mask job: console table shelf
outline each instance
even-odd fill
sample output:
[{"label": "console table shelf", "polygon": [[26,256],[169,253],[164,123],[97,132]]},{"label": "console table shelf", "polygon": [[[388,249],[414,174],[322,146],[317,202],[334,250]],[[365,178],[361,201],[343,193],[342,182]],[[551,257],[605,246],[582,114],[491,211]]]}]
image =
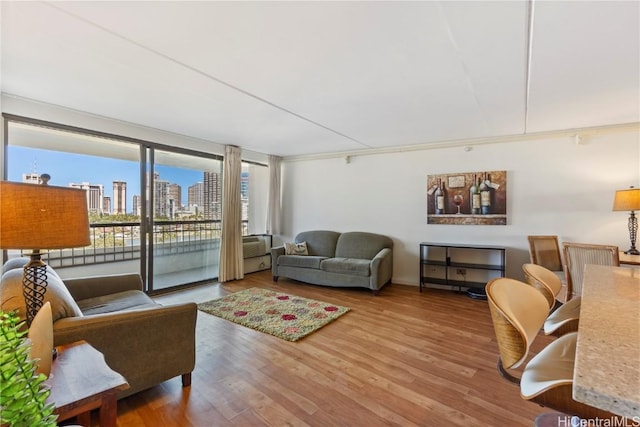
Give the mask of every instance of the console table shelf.
[{"label": "console table shelf", "polygon": [[428,242],[422,242],[420,246],[420,293],[426,284],[431,284],[458,287],[459,292],[466,287],[471,297],[484,298],[484,287],[489,280],[498,277],[505,277],[506,263],[506,248],[499,246],[485,246],[462,244],[452,244]]}]

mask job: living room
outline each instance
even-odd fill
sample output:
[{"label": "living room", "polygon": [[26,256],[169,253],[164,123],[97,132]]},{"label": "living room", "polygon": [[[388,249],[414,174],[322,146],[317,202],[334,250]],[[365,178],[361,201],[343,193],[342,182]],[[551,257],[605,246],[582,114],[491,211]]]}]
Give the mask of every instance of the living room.
[{"label": "living room", "polygon": [[[345,322],[350,331],[345,337],[328,326],[325,336],[298,348],[198,313],[197,364],[190,393],[174,379],[118,403],[118,425],[223,425],[281,425],[292,424],[327,425],[353,411],[342,425],[359,425],[357,412],[366,407],[365,421],[391,424],[442,425],[446,410],[453,410],[451,425],[492,425],[492,419],[523,426],[545,409],[520,400],[517,388],[503,382],[495,368],[497,354],[486,303],[434,288],[419,294],[419,244],[424,241],[506,247],[506,277],[523,280],[522,264],[529,262],[527,235],[557,235],[561,241],[614,245],[625,251],[629,246],[628,212],[612,211],[615,191],[640,185],[640,67],[638,5],[634,2],[611,2],[621,9],[611,12],[595,8],[579,16],[563,1],[553,20],[540,2],[515,2],[503,17],[489,6],[487,22],[499,25],[518,15],[515,41],[488,39],[498,48],[483,50],[486,56],[504,49],[519,67],[497,59],[498,68],[478,67],[493,74],[474,73],[473,61],[465,63],[472,77],[485,76],[492,84],[458,81],[450,98],[424,101],[449,86],[443,75],[441,89],[411,85],[415,75],[395,74],[392,80],[412,86],[370,83],[403,62],[402,54],[388,56],[389,68],[369,60],[384,48],[384,34],[374,40],[382,45],[359,55],[345,48],[339,57],[346,63],[363,61],[343,83],[338,75],[330,87],[320,76],[335,75],[340,68],[319,68],[327,58],[319,54],[307,68],[295,61],[283,53],[258,46],[258,59],[249,65],[238,58],[235,68],[224,69],[224,60],[205,70],[191,65],[199,55],[170,58],[154,43],[129,50],[140,35],[129,26],[122,33],[117,12],[99,19],[102,10],[87,3],[74,5],[36,4],[30,13],[2,2],[3,48],[1,112],[223,156],[225,143],[242,147],[244,160],[266,163],[270,154],[282,156],[280,232],[273,236],[274,247],[293,240],[299,232],[308,230],[359,231],[388,235],[394,242],[392,282],[374,298],[368,293],[309,286],[286,280],[273,284],[269,272],[252,273],[240,281],[209,285],[183,293],[158,297],[161,302],[210,300],[251,285],[349,305],[361,315],[377,329],[365,338],[349,335],[368,332],[354,320]],[[422,351],[385,340],[385,332],[424,339],[436,347],[438,337],[409,324],[421,318],[420,311],[435,313],[425,320],[432,329],[447,321],[447,311],[461,313],[467,323],[478,322],[477,330],[461,329],[453,333],[458,344],[470,339],[475,345],[454,351],[476,353],[466,366],[457,356],[445,357],[446,344],[428,355],[454,372],[452,383],[467,374],[485,385],[465,383],[454,393],[444,372],[423,367],[424,356],[400,361],[398,370],[388,367],[395,356],[391,350],[377,359],[374,371],[383,371],[393,396],[386,404],[380,383],[373,394],[362,393],[359,405],[330,399],[331,380],[335,382],[338,397],[367,388],[380,378],[359,370],[350,377],[319,378],[320,359],[331,359],[326,371],[354,370],[369,363],[363,354],[398,345],[400,352]],[[507,171],[506,225],[448,225],[427,223],[428,207],[435,202],[426,182],[430,175]],[[90,49],[42,39],[58,24],[66,40],[80,38],[78,28],[87,25],[90,36],[109,39],[104,52],[124,50],[123,56],[84,56]],[[453,399],[412,391],[409,405],[399,397],[403,392],[389,378],[409,379],[412,363],[420,364],[422,380]],[[535,3],[538,31],[550,36],[533,39],[534,51],[544,58],[526,67],[527,20],[523,18]],[[258,11],[247,9],[247,22],[238,23],[246,37],[259,37],[264,24]],[[154,68],[171,74],[175,68],[188,72],[183,91],[197,95],[180,99],[175,81],[165,84],[163,72],[154,77]],[[17,52],[31,50],[43,57],[40,69],[51,73],[37,73],[38,66],[23,69]],[[375,313],[387,300],[399,320],[387,329]],[[479,60],[469,52],[475,34],[470,30],[458,50],[445,56]],[[151,63],[128,78],[129,68],[117,66],[149,54]],[[443,6],[455,34],[471,19],[454,19],[460,11]],[[234,43],[224,46],[221,29],[211,48],[232,59]],[[312,421],[301,412],[313,413],[321,403],[337,414]],[[304,384],[305,376],[324,386],[316,402]],[[445,407],[433,402],[459,399],[465,394],[472,403],[472,410],[457,402]],[[309,365],[279,364],[278,358],[313,358]],[[335,21],[340,14],[334,11],[313,22],[319,27]],[[570,42],[549,54],[554,36],[572,38]],[[333,341],[344,345],[350,338],[357,342],[356,350],[330,349]],[[287,94],[278,99],[258,95],[264,86]],[[405,419],[394,418],[393,403],[413,413]],[[265,373],[270,370],[286,376],[290,390]],[[437,417],[422,419],[417,410],[436,406]],[[266,63],[263,77],[252,80],[244,75]],[[348,38],[356,39],[350,28],[346,18],[337,25]],[[56,53],[72,64],[49,68]],[[219,96],[222,91],[233,91],[252,102]],[[376,11],[369,25],[384,23],[384,11]],[[468,84],[479,86],[459,97],[456,91]],[[413,64],[420,72],[430,69],[429,60]],[[216,344],[205,337],[213,333],[229,342]],[[196,97],[217,107],[199,110]],[[487,95],[503,79],[504,93]],[[147,76],[152,83],[149,89],[135,89]],[[305,93],[298,85],[303,75],[310,81]],[[360,72],[367,67],[382,67],[372,76]],[[298,109],[295,97],[313,99]],[[265,18],[284,25],[273,11]],[[223,12],[211,27],[223,27]],[[325,35],[332,46],[347,44]],[[154,101],[163,106],[152,119]],[[367,102],[388,107],[368,110]],[[2,176],[6,177],[5,156],[2,150]],[[40,26],[29,39],[29,25]],[[277,146],[278,132],[283,132],[283,146]],[[209,411],[218,423],[206,424]],[[392,52],[404,43],[396,41],[388,49]],[[498,408],[503,401],[508,408],[506,416]],[[121,90],[108,94],[100,85]],[[394,89],[403,96],[393,97],[385,92]],[[453,324],[445,325],[447,334],[456,330]],[[119,111],[125,103],[137,109]],[[344,98],[333,98],[337,92],[348,93]],[[292,74],[278,77],[289,66]],[[222,78],[237,73],[238,80]],[[291,401],[281,397],[292,391]],[[485,358],[477,370],[472,365]],[[266,117],[255,112],[266,108]],[[541,70],[537,64],[554,65]],[[23,35],[26,44],[15,43]]]}]

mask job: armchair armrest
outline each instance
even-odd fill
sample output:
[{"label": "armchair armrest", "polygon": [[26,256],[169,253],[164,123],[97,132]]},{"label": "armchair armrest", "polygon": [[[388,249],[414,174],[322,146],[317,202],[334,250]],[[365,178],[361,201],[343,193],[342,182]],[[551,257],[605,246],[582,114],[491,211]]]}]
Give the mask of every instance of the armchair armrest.
[{"label": "armchair armrest", "polygon": [[118,274],[116,275],[111,275],[87,277],[70,279],[66,279],[63,281],[74,299],[77,301],[89,298],[107,295],[130,290],[143,290],[143,285],[142,280],[139,274]]},{"label": "armchair armrest", "polygon": [[95,315],[65,318],[56,321],[53,326],[55,346],[82,340],[86,341],[103,354],[108,365],[127,379],[131,388],[120,393],[120,397],[134,393],[179,375],[189,374],[195,367],[195,328],[197,316],[197,305],[193,303],[184,303]]}]

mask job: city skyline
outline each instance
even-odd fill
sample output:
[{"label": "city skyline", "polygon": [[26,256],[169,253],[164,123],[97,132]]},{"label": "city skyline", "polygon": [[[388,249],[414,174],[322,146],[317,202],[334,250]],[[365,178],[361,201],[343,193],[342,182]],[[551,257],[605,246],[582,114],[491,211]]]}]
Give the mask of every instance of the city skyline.
[{"label": "city skyline", "polygon": [[[8,170],[9,181],[37,182],[40,175],[45,173],[50,175],[49,185],[86,189],[89,212],[101,214],[127,214],[140,215],[139,199],[141,191],[138,162],[22,147],[9,146],[12,161]],[[154,193],[155,199],[153,212],[159,217],[173,218],[177,215],[203,214],[208,219],[219,219],[221,215],[221,193],[222,189],[220,172],[206,172],[162,165],[156,165],[154,173],[155,177]],[[243,217],[247,215],[248,181],[248,171],[242,171],[241,191],[243,202]],[[178,205],[174,202],[178,197],[180,200]],[[197,188],[202,194],[196,196]],[[193,210],[192,205],[199,207]]]},{"label": "city skyline", "polygon": [[[113,207],[114,196],[113,191],[113,182],[127,182],[127,196],[126,205],[129,212],[133,211],[133,197],[140,194],[139,162],[100,157],[15,146],[9,146],[9,154],[12,159],[8,168],[8,180],[22,182],[22,175],[34,173],[41,174],[46,173],[51,176],[50,185],[67,187],[71,184],[89,183],[103,186],[103,196],[110,198]],[[186,206],[188,201],[188,187],[203,181],[203,171],[192,170],[162,165],[155,165],[155,172],[159,174],[161,179],[182,186],[181,205]]]}]

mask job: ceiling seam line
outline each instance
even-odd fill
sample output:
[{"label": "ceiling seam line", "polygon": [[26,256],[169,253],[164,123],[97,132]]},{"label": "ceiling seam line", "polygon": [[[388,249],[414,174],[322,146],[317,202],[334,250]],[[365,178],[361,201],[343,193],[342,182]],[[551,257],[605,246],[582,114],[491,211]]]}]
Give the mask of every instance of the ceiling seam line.
[{"label": "ceiling seam line", "polygon": [[150,48],[106,28],[91,21],[45,1],[47,5],[103,31],[147,51],[196,73],[236,91],[286,113],[351,141],[368,148],[375,148],[367,144],[336,130],[304,116],[286,108],[278,105],[259,96],[233,85],[207,73],[173,58],[154,49]]},{"label": "ceiling seam line", "polygon": [[321,154],[283,156],[283,161],[288,162],[338,158],[373,155],[454,148],[459,147],[469,147],[510,143],[519,143],[547,138],[562,138],[566,137],[573,143],[576,132],[585,135],[604,135],[631,132],[640,132],[640,121],[613,125],[541,131],[525,134],[516,134],[475,138],[444,141],[402,146],[388,147],[357,151],[330,152]]},{"label": "ceiling seam line", "polygon": [[465,82],[467,87],[471,93],[476,106],[483,123],[487,129],[491,129],[490,125],[477,93],[467,65],[464,59],[464,55],[463,55],[452,30],[448,19],[441,2],[437,2],[436,4],[445,27],[449,41],[451,45],[462,70]]},{"label": "ceiling seam line", "polygon": [[534,3],[534,0],[528,0],[527,17],[527,21],[526,48],[527,50],[525,72],[525,83],[526,81],[524,99],[524,134],[526,134],[528,130],[529,96],[530,98],[531,70],[532,62],[533,40]]}]

